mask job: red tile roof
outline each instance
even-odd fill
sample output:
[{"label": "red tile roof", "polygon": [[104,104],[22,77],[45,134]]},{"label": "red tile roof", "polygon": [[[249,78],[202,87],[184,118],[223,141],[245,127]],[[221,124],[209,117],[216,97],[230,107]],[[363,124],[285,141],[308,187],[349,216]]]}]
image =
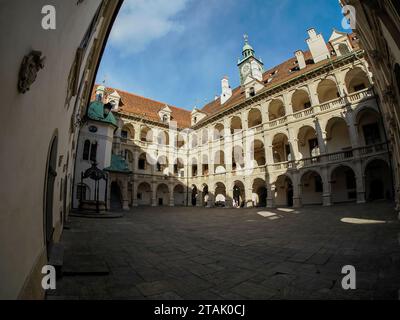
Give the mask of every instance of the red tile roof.
[{"label": "red tile roof", "polygon": [[[179,128],[187,128],[191,126],[191,112],[187,110],[143,97],[117,89],[107,88],[107,93],[111,94],[114,90],[118,92],[121,97],[121,106],[119,110],[123,112],[129,113],[149,119],[157,122],[161,122],[158,112],[167,105],[172,110],[172,120],[176,120]],[[305,51],[304,56],[307,64],[305,68],[301,70],[289,71],[298,66],[296,56],[264,72],[263,77],[263,82],[265,87],[263,91],[297,77],[315,69],[325,64],[330,63],[326,60],[314,64],[310,51]],[[210,116],[245,101],[244,89],[240,86],[232,90],[232,95],[222,106],[219,98],[208,103],[200,110]],[[358,41],[354,39],[355,33],[347,36],[354,49],[359,49]],[[329,43],[326,44],[330,52],[333,49]],[[92,95],[93,100],[95,96],[95,91],[98,85],[96,85]],[[332,56],[332,60],[336,60],[337,56]],[[202,122],[209,117],[207,117],[200,122]],[[267,81],[272,78],[270,82]]]},{"label": "red tile roof", "polygon": [[[115,91],[120,95],[121,99],[120,106],[118,112],[131,114],[148,119],[153,121],[162,123],[162,122],[158,114],[160,110],[167,106],[171,109],[171,120],[176,121],[179,128],[186,128],[190,127],[191,123],[191,112],[187,110],[170,105],[169,104],[157,101],[134,94],[118,89],[107,87],[106,90],[107,94],[111,94]],[[95,91],[99,85],[95,85],[92,95],[92,100],[95,99]]]}]

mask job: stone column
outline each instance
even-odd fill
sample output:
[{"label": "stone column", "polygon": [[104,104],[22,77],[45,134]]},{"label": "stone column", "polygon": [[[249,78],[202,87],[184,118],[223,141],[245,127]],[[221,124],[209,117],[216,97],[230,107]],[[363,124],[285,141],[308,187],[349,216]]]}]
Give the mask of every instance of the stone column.
[{"label": "stone column", "polygon": [[134,181],[132,183],[133,200],[132,205],[133,207],[137,207],[138,205],[137,193],[138,191],[138,183],[135,178]]},{"label": "stone column", "polygon": [[330,206],[332,205],[331,200],[331,193],[332,195],[331,188],[331,182],[330,180],[328,167],[322,167],[322,176],[321,176],[323,187],[323,196],[322,194],[323,200],[323,206]]},{"label": "stone column", "polygon": [[317,90],[317,82],[312,82],[307,85],[309,91],[310,99],[312,107],[316,106],[320,104],[318,95]]},{"label": "stone column", "polygon": [[267,208],[274,208],[275,206],[275,191],[276,187],[275,184],[273,184],[267,183],[266,188],[267,186]]},{"label": "stone column", "polygon": [[226,207],[231,208],[233,205],[233,187],[228,185],[227,187],[226,185],[226,199],[225,203]]},{"label": "stone column", "polygon": [[250,208],[254,206],[252,196],[253,191],[252,187],[248,187],[246,188],[245,186],[245,203],[247,208]]},{"label": "stone column", "polygon": [[361,163],[358,163],[357,165],[358,169],[356,173],[355,172],[356,178],[355,176],[356,180],[357,200],[357,203],[361,204],[366,202],[366,198],[365,195],[366,193],[364,181],[365,181],[364,176],[361,169]]},{"label": "stone column", "polygon": [[294,161],[300,158],[301,158],[298,146],[298,140],[294,130],[294,128],[288,128],[288,140],[290,144],[292,153],[292,159],[290,160]]},{"label": "stone column", "polygon": [[295,173],[293,176],[293,182],[292,180],[293,186],[293,206],[294,208],[298,208],[302,207],[301,194],[301,185],[299,180],[298,173]]},{"label": "stone column", "polygon": [[203,195],[202,191],[198,190],[196,201],[196,206],[199,207],[203,206]]},{"label": "stone column", "polygon": [[168,185],[169,195],[169,206],[172,207],[174,206],[174,200],[173,185]]},{"label": "stone column", "polygon": [[156,182],[152,182],[151,184],[152,188],[152,193],[151,206],[155,207],[156,205],[157,207],[157,184]]},{"label": "stone column", "polygon": [[293,108],[291,99],[292,93],[293,92],[286,92],[283,96],[284,105],[285,111],[286,116],[287,114],[289,121],[292,117],[293,113]]},{"label": "stone column", "polygon": [[265,124],[269,121],[268,112],[268,105],[267,101],[263,101],[261,104],[260,111],[261,111],[262,119],[262,123]]},{"label": "stone column", "polygon": [[128,188],[128,178],[126,177],[123,178],[122,187],[122,196],[123,200],[122,202],[123,210],[125,211],[129,211],[129,205]]},{"label": "stone column", "polygon": [[325,154],[326,152],[326,133],[325,131],[326,123],[324,123],[317,117],[315,117],[314,122],[314,124],[318,141],[319,151],[320,149],[320,154]]}]

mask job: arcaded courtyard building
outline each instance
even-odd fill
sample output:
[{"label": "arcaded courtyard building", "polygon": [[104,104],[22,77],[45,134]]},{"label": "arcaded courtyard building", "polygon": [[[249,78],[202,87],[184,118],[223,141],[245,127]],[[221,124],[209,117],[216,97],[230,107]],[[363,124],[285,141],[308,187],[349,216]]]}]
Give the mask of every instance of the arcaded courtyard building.
[{"label": "arcaded courtyard building", "polygon": [[[196,206],[276,206],[329,205],[346,202],[362,203],[380,199],[393,199],[392,173],[386,137],[377,100],[375,96],[373,78],[363,52],[359,47],[357,35],[333,31],[328,43],[313,29],[309,29],[308,52],[296,51],[295,57],[265,72],[263,63],[249,44],[246,36],[241,58],[238,62],[241,86],[231,90],[227,77],[223,77],[221,95],[202,108],[194,108],[192,112],[116,89],[96,85],[92,98],[98,102],[111,103],[113,112],[118,122],[118,127],[108,141],[112,146],[114,162],[124,160],[127,166],[122,170],[109,170],[115,166],[108,155],[109,161],[98,165],[110,171],[108,182],[108,208],[118,201],[124,209],[143,205]],[[90,185],[79,186],[78,174],[86,168],[84,164],[76,169],[76,190],[84,188],[86,197],[90,197]],[[85,141],[81,139],[78,146],[83,150]],[[97,134],[93,133],[93,143]]]}]

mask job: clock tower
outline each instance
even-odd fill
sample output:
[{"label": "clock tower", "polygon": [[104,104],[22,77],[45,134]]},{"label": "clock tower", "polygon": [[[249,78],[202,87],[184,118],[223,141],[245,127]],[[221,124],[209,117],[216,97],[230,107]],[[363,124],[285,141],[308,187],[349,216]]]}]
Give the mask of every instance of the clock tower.
[{"label": "clock tower", "polygon": [[249,76],[257,80],[262,81],[262,77],[264,70],[263,64],[262,60],[256,57],[254,49],[249,45],[248,40],[248,36],[244,34],[244,39],[245,43],[243,47],[242,54],[242,58],[238,62],[238,66],[240,74],[240,81],[242,86]]}]

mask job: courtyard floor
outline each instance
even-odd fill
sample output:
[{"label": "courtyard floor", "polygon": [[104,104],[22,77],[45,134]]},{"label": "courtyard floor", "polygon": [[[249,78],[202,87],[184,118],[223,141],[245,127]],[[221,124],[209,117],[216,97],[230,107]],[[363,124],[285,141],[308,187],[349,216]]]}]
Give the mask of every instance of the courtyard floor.
[{"label": "courtyard floor", "polygon": [[[63,270],[66,274],[57,281],[57,290],[48,292],[48,299],[399,299],[400,279],[400,225],[391,203],[375,203],[363,205],[339,205],[329,208],[317,206],[298,209],[277,209],[255,208],[248,209],[200,208],[137,208],[116,219],[95,219],[71,217],[62,239],[65,249]],[[356,290],[344,290],[341,285],[342,277],[341,270],[344,265],[353,265],[356,270]]]}]

